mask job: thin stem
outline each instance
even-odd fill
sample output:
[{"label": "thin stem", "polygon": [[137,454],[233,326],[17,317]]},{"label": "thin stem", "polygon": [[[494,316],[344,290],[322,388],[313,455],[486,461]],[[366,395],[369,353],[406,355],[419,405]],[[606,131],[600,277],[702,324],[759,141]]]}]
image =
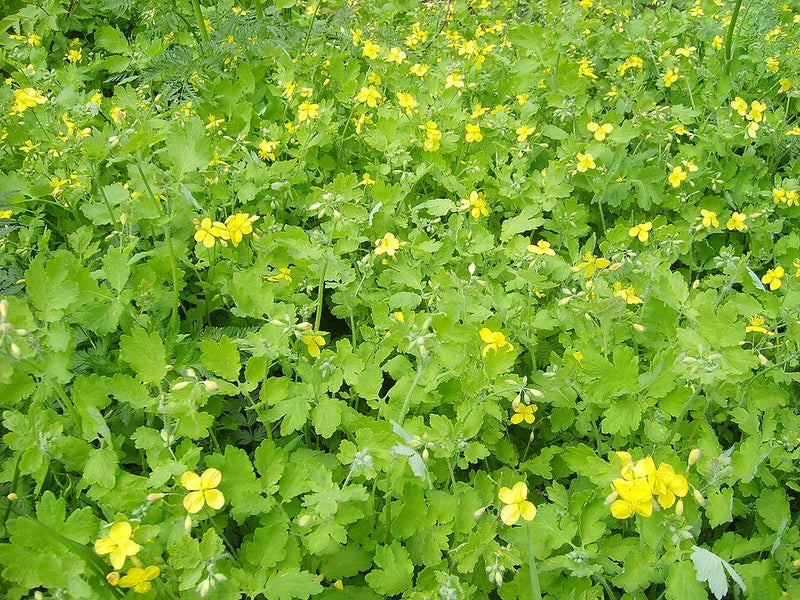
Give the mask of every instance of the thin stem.
[{"label": "thin stem", "polygon": [[407,393],[405,398],[398,418],[398,422],[402,425],[404,421],[405,416],[409,408],[411,397],[418,384],[422,374],[422,362],[420,362],[418,366],[417,373]]},{"label": "thin stem", "polygon": [[[329,260],[327,254],[323,263],[323,267],[318,288],[317,301],[314,330],[315,332],[319,331],[322,314],[322,308],[324,296],[324,287]],[[333,226],[331,232],[330,239],[331,247],[333,244],[333,240],[338,222],[334,217]]]},{"label": "thin stem", "polygon": [[542,600],[537,568],[535,556],[533,550],[533,543],[531,523],[529,522],[525,525],[527,536],[527,546],[529,567],[530,583],[531,591],[533,600]]},{"label": "thin stem", "polygon": [[[22,453],[18,451],[10,488],[12,493],[16,491],[19,477],[19,469]],[[6,500],[8,503],[4,512],[0,526],[5,527],[7,521],[10,514],[13,501],[10,498]]]},{"label": "thin stem", "polygon": [[207,44],[209,41],[209,34],[202,11],[199,0],[192,0],[192,5],[198,29],[199,29],[201,38],[203,42]]},{"label": "thin stem", "polygon": [[254,0],[254,5],[257,15],[259,19],[263,18],[263,6],[261,0]]},{"label": "thin stem", "polygon": [[725,50],[725,59],[724,74],[727,75],[730,70],[730,65],[732,61],[732,48],[734,31],[738,17],[741,8],[742,0],[736,0],[733,10],[730,23],[727,31],[724,50]]}]

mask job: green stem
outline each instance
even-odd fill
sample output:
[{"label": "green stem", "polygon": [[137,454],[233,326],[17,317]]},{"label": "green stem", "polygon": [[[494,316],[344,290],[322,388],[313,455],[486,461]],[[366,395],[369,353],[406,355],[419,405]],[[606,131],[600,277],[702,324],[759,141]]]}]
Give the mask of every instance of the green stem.
[{"label": "green stem", "polygon": [[261,19],[263,18],[263,6],[261,0],[254,0],[254,5],[258,18]]},{"label": "green stem", "polygon": [[742,0],[736,0],[736,4],[734,6],[730,22],[726,36],[724,49],[725,53],[725,62],[724,73],[726,76],[729,72],[732,59],[732,52],[733,36],[735,27],[741,7]]},{"label": "green stem", "polygon": [[422,363],[420,362],[418,366],[417,373],[407,393],[405,398],[398,418],[398,422],[402,425],[404,421],[405,416],[409,408],[411,397],[418,384],[422,374]]},{"label": "green stem", "polygon": [[527,546],[529,567],[530,583],[531,592],[533,600],[542,600],[537,568],[535,556],[533,550],[533,544],[531,523],[529,522],[525,525],[527,536]]},{"label": "green stem", "polygon": [[[17,488],[19,476],[19,469],[22,453],[18,451],[10,488],[10,492],[15,492]],[[0,526],[4,528],[9,517],[13,500],[7,499],[8,503],[4,512]]]},{"label": "green stem", "polygon": [[[329,263],[327,254],[324,261],[319,284],[316,305],[316,313],[315,318],[314,331],[318,332],[320,327],[322,315],[322,307],[324,296],[324,286],[327,273],[328,263]],[[333,226],[331,230],[330,241],[332,247],[333,245],[333,240],[338,222],[334,216]]]},{"label": "green stem", "polygon": [[198,29],[199,29],[201,38],[203,42],[207,44],[209,41],[209,33],[205,23],[205,21],[199,1],[200,0],[192,0],[192,5]]}]

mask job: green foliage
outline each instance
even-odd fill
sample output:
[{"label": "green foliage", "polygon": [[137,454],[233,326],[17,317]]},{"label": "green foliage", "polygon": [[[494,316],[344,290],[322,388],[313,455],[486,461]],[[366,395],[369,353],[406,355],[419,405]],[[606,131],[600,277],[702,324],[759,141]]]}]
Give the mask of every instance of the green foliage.
[{"label": "green foliage", "polygon": [[800,597],[798,370],[800,363],[800,65],[797,46],[800,3],[746,2],[731,29],[734,1],[538,0],[534,2],[217,2],[130,0],[34,3],[12,0],[0,25],[0,387],[3,445],[0,451],[0,595],[9,598],[386,598],[519,598],[665,600]]}]

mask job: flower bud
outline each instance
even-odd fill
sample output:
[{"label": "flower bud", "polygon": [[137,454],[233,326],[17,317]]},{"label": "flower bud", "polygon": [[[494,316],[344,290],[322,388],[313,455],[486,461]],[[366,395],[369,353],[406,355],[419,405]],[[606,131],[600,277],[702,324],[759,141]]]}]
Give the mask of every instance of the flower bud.
[{"label": "flower bud", "polygon": [[480,508],[473,513],[473,515],[476,519],[481,517],[485,512],[487,508],[486,506]]},{"label": "flower bud", "polygon": [[186,376],[191,378],[195,378],[197,377],[196,373],[194,369],[190,367],[191,368],[187,368],[186,372]]},{"label": "flower bud", "polygon": [[614,271],[618,270],[623,266],[622,263],[618,262],[617,263],[613,263],[609,268],[609,271]]},{"label": "flower bud", "polygon": [[615,501],[618,497],[618,492],[615,490],[610,494],[606,497],[605,502],[606,505],[609,505]]},{"label": "flower bud", "polygon": [[468,271],[471,277],[472,276],[473,276],[476,270],[476,266],[475,263],[471,263],[468,267]]},{"label": "flower bud", "polygon": [[421,455],[424,462],[428,462],[429,458],[429,453],[428,448],[424,448],[422,452],[422,455]]},{"label": "flower bud", "polygon": [[632,326],[637,332],[641,332],[645,331],[645,327],[642,325],[637,323],[633,323]]},{"label": "flower bud", "polygon": [[6,496],[9,501],[14,501],[18,500],[18,496],[16,493],[12,492]]},{"label": "flower bud", "polygon": [[12,355],[16,358],[19,358],[21,355],[21,351],[19,347],[18,347],[16,343],[12,342],[10,345],[10,351]]},{"label": "flower bud", "polygon": [[309,515],[302,515],[298,520],[298,525],[301,527],[305,527],[309,526],[313,518]]},{"label": "flower bud", "polygon": [[206,578],[197,585],[197,591],[201,597],[205,597],[209,592],[212,586],[213,582],[210,578]]},{"label": "flower bud", "polygon": [[303,331],[312,329],[312,327],[311,323],[307,322],[302,322],[297,324],[297,329]]},{"label": "flower bud", "polygon": [[8,315],[8,303],[6,299],[2,299],[4,300],[0,300],[0,316],[4,319],[6,319]]},{"label": "flower bud", "polygon": [[421,446],[422,445],[422,441],[421,440],[418,436],[414,436],[411,440],[408,441],[408,445],[412,448],[415,449]]},{"label": "flower bud", "polygon": [[331,586],[339,590],[343,590],[344,588],[343,583],[341,579],[337,579]]},{"label": "flower bud", "polygon": [[540,390],[535,388],[529,388],[528,391],[531,395],[537,398],[542,398],[544,397],[544,393]]},{"label": "flower bud", "polygon": [[191,531],[192,525],[192,519],[190,515],[187,515],[184,521],[184,528],[187,533]]},{"label": "flower bud", "polygon": [[797,559],[793,561],[792,565],[795,569],[796,568],[800,569],[800,559]]},{"label": "flower bud", "polygon": [[767,357],[760,353],[759,352],[758,357],[760,362],[762,366],[766,366],[768,362],[768,361]]},{"label": "flower bud", "polygon": [[702,455],[702,451],[698,448],[694,448],[690,453],[688,459],[688,466],[690,467],[698,462]]},{"label": "flower bud", "polygon": [[112,586],[116,586],[120,579],[120,573],[117,571],[112,571],[106,575],[106,579],[108,583]]},{"label": "flower bud", "polygon": [[155,502],[160,500],[164,498],[166,495],[165,493],[151,493],[146,496],[146,499],[150,502]]},{"label": "flower bud", "polygon": [[213,391],[217,391],[219,389],[219,385],[215,382],[211,380],[205,380],[201,383],[207,390],[213,392]]},{"label": "flower bud", "polygon": [[18,329],[15,331],[17,335],[24,336],[28,335],[28,330],[24,329]]},{"label": "flower bud", "polygon": [[498,587],[502,586],[503,582],[503,578],[502,574],[499,570],[494,572],[494,580],[496,584]]},{"label": "flower bud", "polygon": [[317,202],[315,203],[314,203],[308,207],[308,210],[313,211],[315,211],[321,208],[322,204],[321,202]]},{"label": "flower bud", "polygon": [[165,370],[170,371],[172,371],[174,368],[174,366],[170,364],[168,364],[165,366]]},{"label": "flower bud", "polygon": [[675,513],[677,517],[681,517],[683,514],[684,510],[684,506],[683,499],[679,499],[676,505]]},{"label": "flower bud", "polygon": [[190,385],[190,382],[186,381],[182,381],[175,384],[171,387],[171,391],[175,392],[184,389]]},{"label": "flower bud", "polygon": [[695,489],[694,488],[693,493],[695,499],[699,505],[704,506],[705,504],[705,499],[699,490]]},{"label": "flower bud", "polygon": [[120,214],[119,220],[122,226],[126,225],[127,221],[127,216],[124,212]]}]

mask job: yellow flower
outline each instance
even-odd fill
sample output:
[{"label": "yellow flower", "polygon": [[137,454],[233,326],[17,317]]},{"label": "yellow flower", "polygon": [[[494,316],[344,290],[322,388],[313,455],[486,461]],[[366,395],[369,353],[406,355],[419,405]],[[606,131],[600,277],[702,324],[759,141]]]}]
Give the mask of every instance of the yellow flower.
[{"label": "yellow flower", "polygon": [[745,131],[745,136],[749,139],[754,139],[757,137],[757,133],[760,126],[757,122],[751,121],[748,125]]},{"label": "yellow flower", "polygon": [[644,302],[642,298],[637,296],[635,290],[634,286],[631,285],[624,289],[621,282],[615,282],[613,286],[614,292],[613,291],[614,296],[622,298],[625,303],[630,304],[641,304]]},{"label": "yellow flower", "polygon": [[370,107],[376,107],[382,98],[381,94],[373,85],[368,87],[362,87],[356,97],[357,101],[366,104]]},{"label": "yellow flower", "polygon": [[70,180],[57,177],[53,177],[50,182],[51,192],[54,197],[59,195],[63,190],[62,188],[68,184]]},{"label": "yellow flower", "polygon": [[81,47],[76,49],[70,49],[66,57],[69,62],[74,63],[79,62],[82,58],[82,51]]},{"label": "yellow flower", "polygon": [[237,213],[228,217],[224,224],[230,237],[231,241],[235,247],[241,242],[244,235],[252,234],[252,223],[261,218],[255,215],[251,216],[247,213]]},{"label": "yellow flower", "polygon": [[0,210],[0,219],[6,219],[10,218],[12,214],[12,210],[11,209],[8,209],[4,210]]},{"label": "yellow flower", "polygon": [[440,141],[442,137],[442,133],[438,129],[437,123],[429,121],[424,125],[420,125],[419,128],[425,132],[426,138],[423,142],[423,148],[425,151],[432,152],[438,150],[440,146]]},{"label": "yellow flower", "polygon": [[600,125],[594,122],[589,122],[587,126],[588,131],[594,134],[594,139],[598,141],[603,141],[614,129],[613,125],[607,123]]},{"label": "yellow flower", "polygon": [[483,136],[481,132],[480,125],[476,124],[467,123],[465,127],[466,132],[465,139],[467,143],[475,142],[479,142],[483,140]]},{"label": "yellow flower", "polygon": [[740,231],[744,231],[746,228],[745,221],[748,215],[741,213],[737,212],[733,212],[732,216],[728,221],[726,225],[727,229],[732,230]]},{"label": "yellow flower", "polygon": [[764,318],[759,315],[748,317],[749,325],[745,329],[745,333],[756,332],[771,335],[771,332],[764,327],[763,326],[765,322]]},{"label": "yellow flower", "polygon": [[688,492],[688,483],[684,475],[676,474],[673,467],[666,463],[661,463],[651,479],[651,485],[652,493],[656,496],[661,507],[665,509],[669,508],[675,503],[676,499],[684,497]]},{"label": "yellow flower", "polygon": [[218,510],[223,506],[225,501],[223,493],[216,489],[220,483],[222,476],[220,471],[214,468],[206,469],[199,477],[194,471],[188,471],[183,474],[180,481],[182,486],[189,491],[184,498],[183,505],[189,514],[193,514],[198,513],[207,503],[210,508]]},{"label": "yellow flower", "polygon": [[586,77],[592,79],[598,79],[597,75],[595,74],[594,69],[593,62],[584,56],[580,61],[579,65],[578,74],[579,77]]},{"label": "yellow flower", "polygon": [[394,318],[398,320],[399,322],[404,323],[405,321],[404,313],[401,311],[397,311],[393,313]]},{"label": "yellow flower", "polygon": [[417,63],[410,67],[409,71],[413,74],[419,77],[424,77],[430,70],[429,66],[423,64]]},{"label": "yellow flower", "polygon": [[769,73],[776,73],[779,71],[780,63],[775,57],[767,57],[765,61],[766,71]]},{"label": "yellow flower", "polygon": [[782,78],[779,82],[780,86],[779,93],[784,93],[788,91],[793,87],[793,83],[790,79],[786,78]]},{"label": "yellow flower", "polygon": [[719,223],[715,212],[705,209],[701,209],[702,226],[706,228],[714,227],[718,227]]},{"label": "yellow flower", "polygon": [[308,122],[313,119],[319,119],[319,104],[315,103],[311,103],[308,101],[303,101],[298,108],[298,120],[302,122]]},{"label": "yellow flower", "polygon": [[584,358],[584,354],[580,351],[576,351],[572,353],[573,358],[579,363],[581,363]]},{"label": "yellow flower", "polygon": [[797,259],[793,261],[793,267],[795,267],[796,271],[794,275],[795,278],[800,278],[800,259]]},{"label": "yellow flower", "polygon": [[376,247],[374,251],[375,255],[380,255],[385,254],[389,256],[394,256],[396,252],[401,246],[401,242],[397,239],[393,233],[387,232],[383,237],[375,241],[375,245]]},{"label": "yellow flower", "polygon": [[682,166],[676,166],[669,175],[668,180],[671,185],[675,188],[679,187],[683,181],[687,179],[688,175],[684,170]]},{"label": "yellow flower", "polygon": [[537,509],[531,502],[527,500],[527,485],[521,481],[514,484],[512,488],[502,487],[499,492],[498,497],[505,505],[502,509],[500,514],[502,522],[508,526],[512,526],[517,523],[520,517],[527,521],[533,520],[537,513]]},{"label": "yellow flower", "polygon": [[488,206],[483,193],[476,191],[472,191],[469,197],[461,200],[459,208],[460,211],[469,210],[473,218],[477,220],[482,216],[488,216],[489,213]]},{"label": "yellow flower", "polygon": [[578,162],[576,168],[578,172],[585,172],[591,169],[595,169],[596,167],[592,153],[585,153],[578,152],[577,155]]},{"label": "yellow flower", "polygon": [[18,149],[26,153],[29,153],[34,150],[42,144],[38,143],[33,144],[32,140],[26,140]]},{"label": "yellow flower", "polygon": [[405,52],[400,48],[396,47],[392,47],[389,52],[385,60],[387,62],[393,62],[399,65],[403,63],[407,56]]},{"label": "yellow flower", "polygon": [[653,510],[652,495],[647,480],[643,479],[635,479],[632,481],[622,478],[618,478],[613,481],[614,488],[619,498],[612,503],[610,508],[612,516],[618,519],[624,519],[628,518],[634,514],[639,514],[645,517],[651,517]]},{"label": "yellow flower", "polygon": [[730,105],[732,109],[736,111],[740,116],[745,116],[747,112],[748,108],[746,101],[738,95]]},{"label": "yellow flower", "polygon": [[265,277],[269,282],[276,282],[282,280],[292,281],[291,272],[290,268],[284,267],[280,267],[278,273],[274,275]]},{"label": "yellow flower", "polygon": [[[121,124],[124,120],[126,114],[124,110],[117,106],[113,106],[109,111],[109,115],[112,121],[117,124]],[[208,128],[208,126],[205,127]]]},{"label": "yellow flower", "polygon": [[265,160],[275,161],[276,159],[275,152],[279,145],[279,141],[272,141],[262,140],[259,144],[258,149],[259,147],[258,156]]},{"label": "yellow flower", "polygon": [[363,186],[373,185],[377,182],[373,179],[372,179],[369,173],[364,173],[362,176],[362,180],[357,184],[360,186],[364,185]]},{"label": "yellow flower", "polygon": [[722,37],[719,35],[715,35],[712,41],[712,48],[716,50],[719,50],[723,48],[724,41]]},{"label": "yellow flower", "polygon": [[526,247],[527,251],[537,255],[543,255],[554,256],[556,255],[555,251],[551,248],[551,244],[545,240],[540,240],[534,245],[530,244]]},{"label": "yellow flower", "polygon": [[785,272],[782,266],[778,266],[773,269],[769,269],[766,274],[762,277],[761,281],[766,285],[769,285],[769,289],[772,291],[779,289],[782,285],[782,281],[781,281],[785,274]]},{"label": "yellow flower", "polygon": [[463,78],[459,72],[455,71],[447,75],[445,82],[445,88],[455,87],[456,88],[461,88],[465,86]]},{"label": "yellow flower", "polygon": [[146,594],[152,587],[150,582],[160,575],[161,570],[158,566],[152,565],[145,568],[134,567],[129,570],[128,573],[119,579],[118,584],[120,588],[132,588],[134,592]]},{"label": "yellow flower", "polygon": [[592,277],[597,270],[603,269],[609,267],[611,263],[608,259],[597,257],[590,252],[587,252],[582,256],[583,262],[571,268],[574,273],[585,269],[585,277],[588,278]]},{"label": "yellow flower", "polygon": [[749,119],[758,123],[762,121],[763,117],[763,113],[767,110],[767,106],[764,102],[756,101],[752,101],[750,107],[750,111],[747,116]]},{"label": "yellow flower", "polygon": [[312,331],[302,335],[301,340],[306,346],[309,354],[313,359],[319,356],[321,352],[320,348],[326,345],[324,337]]},{"label": "yellow flower", "polygon": [[228,230],[223,222],[215,221],[212,222],[210,218],[204,218],[202,221],[194,220],[196,228],[194,239],[198,242],[202,243],[206,248],[210,248],[214,246],[217,239],[223,240],[223,245],[225,245],[224,240],[230,239],[230,235]]},{"label": "yellow flower", "polygon": [[132,530],[130,523],[124,521],[114,523],[111,527],[107,538],[101,538],[95,541],[94,550],[99,555],[109,554],[111,564],[115,570],[121,569],[125,562],[128,556],[133,556],[139,552],[141,548],[137,543],[131,540]]},{"label": "yellow flower", "polygon": [[538,406],[534,404],[529,405],[519,402],[514,407],[515,414],[511,416],[510,421],[513,424],[519,424],[525,422],[531,424],[535,421],[535,417],[534,413],[538,410]]},{"label": "yellow flower", "polygon": [[14,91],[14,104],[12,108],[12,113],[21,114],[29,108],[35,107],[38,104],[44,104],[49,100],[38,91],[32,88],[22,88]]},{"label": "yellow flower", "polygon": [[686,45],[682,47],[675,50],[675,56],[683,56],[689,58],[693,52],[694,52],[698,49],[694,46],[690,46]]},{"label": "yellow flower", "polygon": [[639,241],[645,243],[649,238],[649,233],[652,229],[652,222],[644,222],[636,225],[630,228],[628,234],[631,237],[638,237]]},{"label": "yellow flower", "polygon": [[679,71],[677,68],[673,69],[669,68],[663,76],[664,86],[668,88],[674,83],[678,81],[679,77],[678,73]]},{"label": "yellow flower", "polygon": [[501,348],[505,347],[507,352],[513,351],[514,346],[507,341],[504,334],[500,332],[494,332],[485,326],[479,332],[480,337],[486,344],[482,352],[482,356],[485,357],[490,350],[498,351]]},{"label": "yellow flower", "polygon": [[418,107],[418,103],[412,94],[400,92],[396,92],[396,97],[398,101],[400,108],[405,110],[406,114],[411,114],[414,109]]},{"label": "yellow flower", "polygon": [[284,82],[280,84],[283,89],[282,96],[286,99],[290,100],[293,96],[297,86],[297,84],[293,82]]},{"label": "yellow flower", "polygon": [[800,206],[800,193],[796,190],[788,190],[786,193],[786,203],[788,207],[795,206]]},{"label": "yellow flower", "polygon": [[536,126],[530,127],[526,125],[522,125],[515,130],[517,137],[517,141],[522,142],[526,141],[529,136],[535,132]]},{"label": "yellow flower", "polygon": [[363,56],[373,60],[377,60],[380,49],[379,45],[369,40],[365,40],[364,45],[362,51]]}]

